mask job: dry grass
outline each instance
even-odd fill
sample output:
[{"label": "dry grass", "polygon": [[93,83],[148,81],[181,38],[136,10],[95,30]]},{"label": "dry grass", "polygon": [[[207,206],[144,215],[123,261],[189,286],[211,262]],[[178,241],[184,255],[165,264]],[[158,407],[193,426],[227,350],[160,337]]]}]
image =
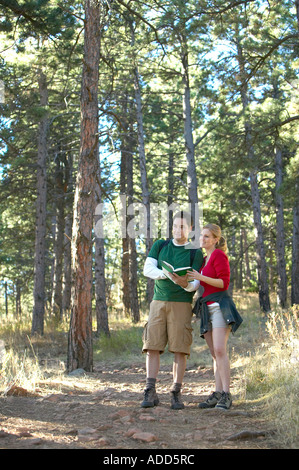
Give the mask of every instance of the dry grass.
[{"label": "dry grass", "polygon": [[[283,312],[277,308],[267,317],[261,315],[256,294],[235,293],[234,299],[244,321],[236,335],[231,337],[229,342],[231,365],[239,379],[238,388],[238,396],[239,402],[250,405],[259,406],[266,420],[273,423],[279,445],[285,448],[298,448],[298,366],[299,362],[298,313],[298,306]],[[38,390],[43,393],[49,393],[55,390],[61,390],[70,386],[68,378],[65,374],[68,322],[58,328],[50,322],[47,323],[44,337],[30,337],[30,318],[17,321],[11,318],[1,318],[0,338],[5,344],[5,350],[0,346],[0,393],[4,393],[12,384],[23,387],[29,391]],[[125,364],[144,360],[140,354],[141,346],[141,336],[145,318],[137,325],[132,325],[130,320],[114,316],[110,318],[110,338],[103,336],[94,339],[94,360],[103,362],[108,361],[117,361]],[[194,322],[194,340],[189,364],[207,367],[211,367],[211,359],[205,343],[199,336],[199,324]],[[166,364],[171,364],[172,356],[166,353],[160,361]],[[78,386],[88,387],[82,378]]]},{"label": "dry grass", "polygon": [[298,448],[298,376],[299,352],[298,305],[285,311],[277,310],[269,314],[266,324],[266,330],[268,334],[255,352],[251,355],[251,359],[245,370],[246,392],[246,399],[264,403],[264,415],[275,424],[277,442],[287,448]]},{"label": "dry grass", "polygon": [[0,335],[0,392],[5,394],[7,390],[13,386],[22,387],[30,392],[34,392],[40,385],[48,377],[61,377],[65,370],[64,363],[67,345],[67,332],[62,330],[54,330],[50,321],[46,329],[44,336],[35,336],[31,337],[30,332],[31,326],[30,319],[25,317],[21,320],[17,320],[9,317],[4,317],[1,322]]}]

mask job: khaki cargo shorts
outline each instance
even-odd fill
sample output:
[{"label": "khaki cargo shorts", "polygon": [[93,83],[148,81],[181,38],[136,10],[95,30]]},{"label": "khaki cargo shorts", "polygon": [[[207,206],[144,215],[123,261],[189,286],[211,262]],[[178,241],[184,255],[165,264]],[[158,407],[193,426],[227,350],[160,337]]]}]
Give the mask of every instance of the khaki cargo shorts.
[{"label": "khaki cargo shorts", "polygon": [[192,310],[191,304],[187,302],[176,302],[153,300],[150,305],[150,310],[148,320],[145,326],[143,334],[143,352],[150,350],[158,350],[163,353],[168,342],[168,350],[173,353],[177,352],[185,354],[189,356],[192,342],[192,332],[193,330],[191,326]]}]

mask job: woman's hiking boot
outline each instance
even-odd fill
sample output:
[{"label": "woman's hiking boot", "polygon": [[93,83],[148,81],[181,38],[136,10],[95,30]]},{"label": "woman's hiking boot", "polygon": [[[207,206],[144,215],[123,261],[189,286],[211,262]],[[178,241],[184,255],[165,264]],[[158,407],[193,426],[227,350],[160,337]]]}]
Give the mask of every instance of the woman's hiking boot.
[{"label": "woman's hiking boot", "polygon": [[214,408],[217,404],[221,398],[222,396],[221,392],[216,392],[218,391],[214,392],[207,398],[207,400],[201,403],[199,403],[198,407],[202,409],[209,408]]},{"label": "woman's hiking boot", "polygon": [[232,405],[232,398],[230,393],[228,392],[222,392],[222,395],[216,406],[217,409],[224,409],[228,410]]}]

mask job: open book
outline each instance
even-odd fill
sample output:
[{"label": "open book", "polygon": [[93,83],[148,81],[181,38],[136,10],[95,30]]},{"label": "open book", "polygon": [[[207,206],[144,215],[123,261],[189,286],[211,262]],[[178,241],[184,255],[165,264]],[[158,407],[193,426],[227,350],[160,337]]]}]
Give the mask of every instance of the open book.
[{"label": "open book", "polygon": [[169,273],[174,273],[180,276],[182,276],[186,275],[188,270],[192,270],[192,268],[190,266],[186,267],[175,268],[170,264],[165,261],[162,261],[161,266],[162,264],[162,270],[167,277],[172,280],[170,276],[169,277]]}]

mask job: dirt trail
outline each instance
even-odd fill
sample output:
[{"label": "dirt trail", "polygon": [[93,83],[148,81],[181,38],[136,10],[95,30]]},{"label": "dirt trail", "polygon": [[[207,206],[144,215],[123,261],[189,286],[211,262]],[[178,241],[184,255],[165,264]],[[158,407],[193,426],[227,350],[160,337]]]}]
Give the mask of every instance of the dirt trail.
[{"label": "dirt trail", "polygon": [[[169,392],[172,380],[171,367],[161,366],[157,388],[161,404],[153,409],[141,409],[140,405],[145,379],[144,361],[128,365],[96,363],[94,372],[80,377],[65,376],[56,383],[52,383],[51,393],[41,385],[34,396],[28,396],[25,391],[23,396],[0,396],[0,449],[96,449],[265,449],[274,448],[272,425],[261,418],[260,409],[252,404],[236,400],[229,411],[198,409],[197,404],[208,395],[213,388],[214,379],[210,369],[189,365],[185,376],[183,393],[185,409],[178,411],[171,410]],[[239,379],[238,370],[232,370],[232,395]]]}]

